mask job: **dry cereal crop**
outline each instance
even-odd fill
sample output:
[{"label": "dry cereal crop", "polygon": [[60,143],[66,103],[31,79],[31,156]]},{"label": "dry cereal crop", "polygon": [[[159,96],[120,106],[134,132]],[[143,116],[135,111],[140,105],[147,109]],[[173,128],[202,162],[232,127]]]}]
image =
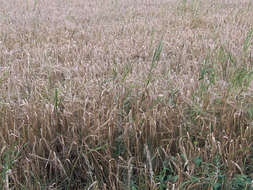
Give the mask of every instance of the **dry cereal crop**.
[{"label": "dry cereal crop", "polygon": [[76,190],[197,190],[253,190],[253,5],[252,0],[52,0],[0,0],[0,185],[0,189],[9,190]]}]

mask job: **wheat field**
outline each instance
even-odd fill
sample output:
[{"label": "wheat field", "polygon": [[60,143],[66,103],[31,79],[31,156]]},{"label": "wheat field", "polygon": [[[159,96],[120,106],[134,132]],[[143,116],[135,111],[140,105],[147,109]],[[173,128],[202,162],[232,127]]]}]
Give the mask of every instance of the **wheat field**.
[{"label": "wheat field", "polygon": [[86,190],[161,190],[165,189],[248,190],[253,189],[253,12],[253,2],[249,0],[70,0],[10,0],[0,0],[0,185],[0,189],[69,190],[81,189]]}]

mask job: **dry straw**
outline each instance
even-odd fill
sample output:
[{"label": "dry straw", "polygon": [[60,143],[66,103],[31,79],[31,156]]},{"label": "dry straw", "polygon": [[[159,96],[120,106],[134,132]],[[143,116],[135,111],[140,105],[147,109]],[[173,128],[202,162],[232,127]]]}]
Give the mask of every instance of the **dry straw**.
[{"label": "dry straw", "polygon": [[0,189],[113,189],[117,190],[132,189],[248,189],[252,188],[253,172],[253,138],[252,134],[253,100],[252,94],[253,90],[253,48],[252,43],[253,9],[251,0],[144,0],[74,0],[68,1],[56,0],[52,1],[46,0],[7,1],[1,0],[0,5],[0,184]]}]

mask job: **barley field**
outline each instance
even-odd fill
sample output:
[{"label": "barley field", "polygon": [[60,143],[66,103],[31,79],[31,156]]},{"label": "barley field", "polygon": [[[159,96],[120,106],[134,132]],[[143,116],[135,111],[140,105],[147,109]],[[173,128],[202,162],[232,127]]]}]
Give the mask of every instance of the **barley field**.
[{"label": "barley field", "polygon": [[9,190],[156,190],[253,190],[253,4],[252,0],[58,0],[48,0],[0,0],[0,189]]}]

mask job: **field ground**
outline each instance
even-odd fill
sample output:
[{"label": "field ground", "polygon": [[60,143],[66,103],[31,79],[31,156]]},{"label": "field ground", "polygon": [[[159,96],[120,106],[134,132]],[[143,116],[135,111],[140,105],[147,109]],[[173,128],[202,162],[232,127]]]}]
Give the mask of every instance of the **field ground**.
[{"label": "field ground", "polygon": [[102,0],[25,0],[0,0],[0,172],[0,189],[52,189],[103,189],[122,190],[203,189],[212,190],[232,189],[236,190],[253,189],[253,13],[253,0]]}]

